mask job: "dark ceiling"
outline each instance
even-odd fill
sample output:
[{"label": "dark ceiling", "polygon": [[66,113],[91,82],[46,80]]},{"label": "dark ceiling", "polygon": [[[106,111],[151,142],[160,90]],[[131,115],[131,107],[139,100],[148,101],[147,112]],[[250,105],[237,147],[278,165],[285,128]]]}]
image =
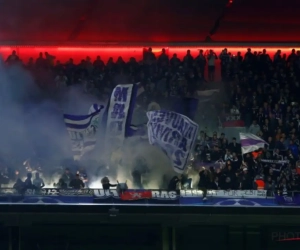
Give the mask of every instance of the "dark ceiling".
[{"label": "dark ceiling", "polygon": [[225,42],[267,42],[296,42],[300,40],[300,19],[298,15],[300,5],[300,1],[284,0],[234,0],[231,6],[227,6],[228,0],[143,0],[112,0],[108,1],[98,0],[62,0],[58,1],[48,0],[0,0],[0,40],[2,44],[17,43],[21,44],[43,42],[57,42],[61,43],[82,42],[186,42],[203,42],[210,33],[212,41]]}]

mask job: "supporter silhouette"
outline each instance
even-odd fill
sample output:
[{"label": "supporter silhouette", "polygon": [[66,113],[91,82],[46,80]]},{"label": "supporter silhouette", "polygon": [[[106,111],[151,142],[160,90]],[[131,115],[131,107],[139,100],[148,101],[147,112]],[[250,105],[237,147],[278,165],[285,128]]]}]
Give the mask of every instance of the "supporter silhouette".
[{"label": "supporter silhouette", "polygon": [[275,181],[271,179],[273,178],[270,176],[268,176],[266,181],[265,182],[265,191],[266,189],[268,193],[266,194],[268,195],[272,195],[275,190]]},{"label": "supporter silhouette", "polygon": [[191,189],[192,187],[191,188],[192,182],[192,178],[189,178],[187,174],[182,174],[180,177],[181,190],[182,189]]},{"label": "supporter silhouette", "polygon": [[84,183],[80,178],[79,174],[76,174],[74,179],[71,180],[69,184],[69,187],[75,189],[81,189],[85,187],[85,184]]},{"label": "supporter silhouette", "polygon": [[14,189],[20,194],[24,195],[26,191],[26,189],[27,189],[25,184],[19,177],[16,182],[13,186]]},{"label": "supporter silhouette", "polygon": [[27,173],[27,178],[25,180],[24,185],[25,183],[25,188],[28,189],[33,189],[34,187],[32,183],[32,174],[31,173]]},{"label": "supporter silhouette", "polygon": [[175,191],[179,189],[178,184],[179,186],[180,180],[181,179],[177,176],[174,176],[170,181],[168,186],[168,190],[171,191]]},{"label": "supporter silhouette", "polygon": [[209,188],[213,190],[220,190],[221,188],[219,184],[219,177],[216,176],[213,181],[212,183],[211,181],[211,184]]},{"label": "supporter silhouette", "polygon": [[286,196],[290,194],[289,193],[291,190],[291,186],[289,182],[288,184],[286,178],[282,178],[280,181],[277,189],[280,195]]},{"label": "supporter silhouette", "polygon": [[245,167],[244,166],[243,171],[241,175],[241,182],[240,189],[245,190],[250,190],[254,189],[253,182],[253,180],[250,175],[248,171],[248,169],[249,168]]},{"label": "supporter silhouette", "polygon": [[72,173],[71,173],[69,168],[66,168],[65,171],[61,177],[61,179],[63,179],[65,183],[69,186],[69,184],[74,177]]},{"label": "supporter silhouette", "polygon": [[57,184],[53,185],[57,188],[60,189],[67,189],[68,187],[67,183],[65,183],[64,179],[60,178]]},{"label": "supporter silhouette", "polygon": [[13,50],[11,56],[10,54],[6,60],[6,63],[11,64],[16,63],[20,61],[19,57],[16,52],[17,51]]},{"label": "supporter silhouette", "polygon": [[167,54],[166,55],[166,51],[163,47],[161,54],[158,58],[158,61],[157,62],[159,66],[164,68],[168,66],[169,62],[169,58]]},{"label": "supporter silhouette", "polygon": [[202,167],[199,173],[200,179],[198,185],[198,189],[202,191],[203,193],[203,200],[206,201],[207,199],[207,190],[210,186],[211,184],[211,180],[210,171]]},{"label": "supporter silhouette", "polygon": [[233,142],[229,143],[228,147],[230,151],[236,153],[240,153],[241,147],[242,146],[238,143],[237,142],[235,136],[234,138],[233,136],[232,141]]},{"label": "supporter silhouette", "polygon": [[209,81],[213,82],[215,78],[215,62],[217,58],[218,60],[218,58],[214,51],[212,50],[210,50],[208,56],[207,54],[208,68],[208,77]]},{"label": "supporter silhouette", "polygon": [[33,180],[33,184],[34,188],[38,191],[44,187],[45,185],[43,179],[41,178],[39,173],[37,172],[35,175],[35,179]]},{"label": "supporter silhouette", "polygon": [[109,178],[107,177],[105,177],[101,179],[102,188],[105,190],[109,190],[111,186],[112,187],[117,187],[117,184],[111,184]]}]

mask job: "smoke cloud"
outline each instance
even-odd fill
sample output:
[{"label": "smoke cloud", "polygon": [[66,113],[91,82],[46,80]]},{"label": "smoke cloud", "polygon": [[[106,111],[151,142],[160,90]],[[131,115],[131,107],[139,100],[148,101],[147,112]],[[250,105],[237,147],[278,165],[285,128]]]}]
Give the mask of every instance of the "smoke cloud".
[{"label": "smoke cloud", "polygon": [[[36,84],[31,74],[19,65],[7,66],[1,60],[0,65],[0,114],[1,118],[0,123],[0,154],[3,162],[14,169],[24,170],[23,162],[29,158],[37,158],[41,164],[43,169],[43,178],[48,185],[52,185],[59,177],[58,173],[52,174],[58,166],[66,167],[65,162],[72,159],[71,145],[63,119],[63,114],[86,115],[92,103],[97,103],[106,106],[107,100],[102,100],[90,94],[84,92],[82,86],[69,87],[64,91],[57,93],[50,91],[43,91]],[[118,180],[121,183],[127,181],[129,187],[133,187],[131,181],[131,173],[133,169],[136,158],[141,157],[145,159],[149,172],[143,176],[143,181],[145,188],[158,188],[162,186],[163,175],[167,175],[171,177],[175,174],[172,169],[167,157],[156,147],[149,145],[148,141],[141,141],[136,138],[129,138],[125,140],[124,145],[118,152],[113,152],[110,163],[104,162],[103,147],[103,137],[105,132],[103,129],[98,132],[98,142],[93,153],[88,155],[81,163],[87,170],[89,178],[92,182],[90,187],[101,187],[100,180],[102,177],[107,176],[114,182]],[[134,116],[140,116],[140,110],[138,110]],[[139,120],[137,117],[132,120]]]}]

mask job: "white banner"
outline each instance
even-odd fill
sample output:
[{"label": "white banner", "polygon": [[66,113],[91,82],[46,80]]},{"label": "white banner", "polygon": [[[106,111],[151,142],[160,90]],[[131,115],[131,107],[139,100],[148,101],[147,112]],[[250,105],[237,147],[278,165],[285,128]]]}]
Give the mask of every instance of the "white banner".
[{"label": "white banner", "polygon": [[149,143],[152,145],[156,145],[162,149],[167,155],[171,161],[173,168],[176,172],[181,173],[185,170],[186,165],[198,134],[198,124],[191,120],[187,117],[177,113],[169,111],[164,111],[161,110],[157,111],[153,111],[147,112],[147,116],[149,120],[147,125],[148,127],[148,131]]},{"label": "white banner", "polygon": [[133,84],[127,84],[125,85],[117,85],[114,89],[112,93],[109,105],[108,115],[107,119],[106,136],[106,145],[114,148],[115,149],[119,147],[123,144],[125,137],[125,133],[126,123],[128,115],[128,112],[130,105],[133,87]]},{"label": "white banner", "polygon": [[[267,196],[267,191],[265,190],[232,190],[228,191],[222,190],[208,190],[207,195],[208,196],[222,198],[266,198]],[[181,190],[180,192],[180,196],[183,197],[189,198],[196,197],[202,197],[203,193],[201,190]]]}]

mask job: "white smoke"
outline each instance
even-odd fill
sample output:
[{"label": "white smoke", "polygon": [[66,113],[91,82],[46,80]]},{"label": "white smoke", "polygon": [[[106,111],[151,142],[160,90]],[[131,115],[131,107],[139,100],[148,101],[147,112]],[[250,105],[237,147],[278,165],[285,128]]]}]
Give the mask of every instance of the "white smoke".
[{"label": "white smoke", "polygon": [[[60,166],[62,161],[67,158],[72,158],[71,145],[63,119],[63,113],[78,115],[83,115],[87,113],[92,104],[97,103],[105,106],[107,102],[84,92],[81,86],[70,87],[61,93],[42,91],[35,83],[31,74],[19,65],[7,66],[1,61],[0,67],[0,154],[14,169],[24,169],[23,162],[26,159],[34,156],[42,159],[44,173],[43,177],[47,185],[51,186],[53,182],[57,182],[59,175],[54,173],[51,178],[49,175],[56,167]],[[100,187],[100,179],[105,175],[109,176],[112,183],[118,181],[121,183],[127,181],[129,187],[132,186],[131,179],[132,181],[131,173],[133,169],[136,158],[140,157],[144,158],[149,169],[149,173],[143,176],[143,181],[145,188],[159,188],[162,184],[163,175],[168,175],[169,179],[175,174],[169,161],[165,154],[155,147],[150,145],[146,140],[142,142],[136,138],[130,138],[126,139],[122,148],[111,157],[111,164],[107,170],[107,164],[103,164],[103,156],[101,149],[103,149],[103,141],[104,130],[99,130],[98,144],[90,158],[82,163],[86,167],[91,183],[91,187]],[[96,176],[95,171],[100,167],[101,176]]]}]

